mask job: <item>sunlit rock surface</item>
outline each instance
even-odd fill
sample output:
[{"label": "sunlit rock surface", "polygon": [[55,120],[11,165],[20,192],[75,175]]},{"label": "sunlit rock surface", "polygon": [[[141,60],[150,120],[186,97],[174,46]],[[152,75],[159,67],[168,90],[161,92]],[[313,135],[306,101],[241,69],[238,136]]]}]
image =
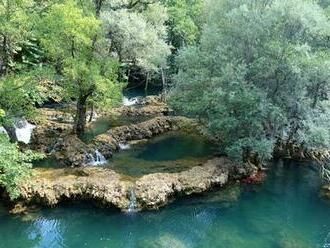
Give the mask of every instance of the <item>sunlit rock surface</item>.
[{"label": "sunlit rock surface", "polygon": [[34,179],[21,186],[21,197],[23,201],[38,203],[48,206],[54,206],[61,202],[66,200],[83,199],[91,200],[106,206],[115,206],[122,209],[126,208],[129,204],[129,200],[127,196],[127,191],[131,184],[130,182],[121,179],[120,175],[110,170],[93,167],[85,167],[87,168],[75,169],[34,169],[35,175]]},{"label": "sunlit rock surface", "polygon": [[324,198],[330,199],[330,184],[326,184],[328,185],[323,185],[321,189],[321,196],[326,197]]},{"label": "sunlit rock surface", "polygon": [[[150,174],[134,180],[129,178],[124,177],[108,168],[87,167],[74,169],[34,169],[35,175],[33,179],[21,186],[21,200],[26,203],[37,203],[49,206],[54,206],[66,200],[78,200],[83,199],[92,201],[107,206],[114,206],[124,211],[126,211],[131,208],[132,192],[134,188],[134,198],[136,210],[157,209],[167,204],[180,196],[201,193],[215,187],[222,187],[234,176],[235,170],[232,168],[237,166],[225,158],[215,158],[200,166],[196,166],[189,170],[177,173],[162,173]],[[245,170],[247,174],[249,170]],[[247,175],[239,175],[242,177]]]}]

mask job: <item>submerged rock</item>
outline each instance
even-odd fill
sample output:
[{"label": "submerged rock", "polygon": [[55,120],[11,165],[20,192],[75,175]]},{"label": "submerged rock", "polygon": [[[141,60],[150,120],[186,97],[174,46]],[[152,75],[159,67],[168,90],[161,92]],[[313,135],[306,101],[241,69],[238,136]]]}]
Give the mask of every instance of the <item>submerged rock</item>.
[{"label": "submerged rock", "polygon": [[152,239],[148,239],[141,242],[138,245],[139,248],[147,248],[145,247],[152,248],[186,248],[187,246],[184,242],[180,240],[173,235],[169,234],[165,234],[157,238],[153,237]]},{"label": "submerged rock", "polygon": [[238,183],[232,185],[226,186],[223,190],[219,190],[215,192],[211,192],[205,195],[208,196],[200,199],[204,202],[211,203],[222,203],[222,204],[226,203],[226,205],[234,203],[238,201],[241,194],[241,188],[240,184],[236,184]]},{"label": "submerged rock", "polygon": [[280,233],[278,240],[278,244],[277,247],[282,248],[312,248],[313,246],[307,240],[307,239],[296,230],[293,230],[286,228]]}]

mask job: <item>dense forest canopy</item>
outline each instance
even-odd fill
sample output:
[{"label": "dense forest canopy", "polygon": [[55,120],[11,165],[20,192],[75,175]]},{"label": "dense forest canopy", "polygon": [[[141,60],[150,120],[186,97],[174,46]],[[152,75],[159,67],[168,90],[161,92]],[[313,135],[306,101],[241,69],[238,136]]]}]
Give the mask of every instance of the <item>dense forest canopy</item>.
[{"label": "dense forest canopy", "polygon": [[304,0],[82,0],[0,0],[0,123],[7,131],[10,141],[4,135],[0,140],[0,151],[2,159],[0,166],[0,184],[11,189],[15,197],[15,186],[19,179],[27,175],[26,170],[36,155],[30,152],[22,152],[15,142],[14,120],[19,117],[37,118],[35,110],[46,102],[66,102],[75,104],[75,124],[74,131],[79,137],[85,133],[87,109],[104,109],[118,106],[122,99],[122,90],[129,83],[143,82],[147,86],[149,81],[160,81],[164,89],[170,87],[169,102],[176,111],[198,119],[203,125],[206,132],[217,139],[221,152],[235,159],[244,159],[243,154],[255,153],[262,159],[270,159],[276,142],[280,139],[293,141],[309,149],[330,149],[330,114],[329,110],[330,64],[330,2],[326,0],[314,1]]},{"label": "dense forest canopy", "polygon": [[232,157],[240,158],[244,149],[256,152],[263,158],[271,158],[276,139],[291,140],[310,148],[329,148],[329,117],[330,49],[330,22],[326,11],[314,1],[214,1],[207,2],[208,18],[202,32],[200,44],[183,48],[177,59],[178,73],[175,77],[176,85],[171,93],[174,106],[188,114],[198,117],[205,125],[208,132],[217,137],[226,153]]}]

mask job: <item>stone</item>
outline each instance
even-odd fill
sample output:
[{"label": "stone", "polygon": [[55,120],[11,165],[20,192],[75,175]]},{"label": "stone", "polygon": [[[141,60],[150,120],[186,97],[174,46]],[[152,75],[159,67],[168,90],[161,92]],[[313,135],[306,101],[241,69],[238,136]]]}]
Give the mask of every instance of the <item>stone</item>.
[{"label": "stone", "polygon": [[21,214],[25,214],[26,213],[28,209],[26,205],[23,204],[25,203],[19,202],[15,204],[13,208],[8,212],[11,214],[17,215]]}]

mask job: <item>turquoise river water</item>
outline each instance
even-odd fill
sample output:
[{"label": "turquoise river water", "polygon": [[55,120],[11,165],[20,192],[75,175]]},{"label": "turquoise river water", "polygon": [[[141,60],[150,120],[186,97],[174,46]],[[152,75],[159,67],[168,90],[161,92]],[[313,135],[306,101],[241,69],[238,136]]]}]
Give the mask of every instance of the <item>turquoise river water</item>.
[{"label": "turquoise river water", "polygon": [[231,186],[224,190],[210,193],[177,201],[159,211],[125,214],[112,209],[100,209],[81,203],[73,206],[69,205],[51,209],[40,210],[25,216],[10,216],[4,208],[0,206],[0,248],[19,248],[36,247],[41,248],[64,247],[70,247],[74,248],[87,247],[99,248],[108,247],[146,248],[150,247],[183,248],[208,248],[212,247],[237,248],[279,248],[330,247],[330,203],[320,198],[318,193],[320,184],[317,171],[310,165],[285,165],[278,163],[269,171],[267,180],[263,185],[253,186]]}]

